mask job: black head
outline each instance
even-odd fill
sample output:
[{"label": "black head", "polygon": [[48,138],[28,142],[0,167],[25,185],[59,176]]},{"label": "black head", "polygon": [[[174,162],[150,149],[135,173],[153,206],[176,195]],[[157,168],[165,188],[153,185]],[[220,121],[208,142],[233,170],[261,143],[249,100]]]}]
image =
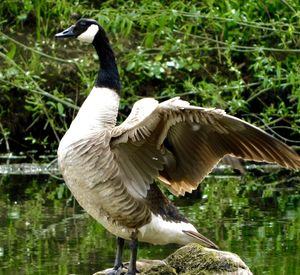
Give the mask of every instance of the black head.
[{"label": "black head", "polygon": [[100,62],[100,68],[96,82],[96,87],[105,87],[110,88],[116,91],[120,91],[120,83],[118,71],[115,60],[114,54],[108,39],[104,30],[95,20],[91,19],[82,18],[76,22],[76,24],[59,33],[54,36],[57,38],[68,38],[72,37],[76,38],[81,41],[93,44],[98,54]]},{"label": "black head", "polygon": [[75,25],[73,25],[62,32],[59,33],[54,36],[57,38],[68,38],[72,37],[76,38],[81,41],[89,43],[93,43],[94,39],[98,32],[104,32],[103,28],[98,24],[96,20],[83,18],[79,20],[78,20]]}]

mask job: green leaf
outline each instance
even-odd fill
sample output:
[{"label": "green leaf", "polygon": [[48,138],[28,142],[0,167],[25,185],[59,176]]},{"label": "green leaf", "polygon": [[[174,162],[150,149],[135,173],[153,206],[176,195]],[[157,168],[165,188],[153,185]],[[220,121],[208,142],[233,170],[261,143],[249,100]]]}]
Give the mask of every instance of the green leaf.
[{"label": "green leaf", "polygon": [[62,115],[60,116],[64,115],[64,107],[59,101],[57,104],[57,107],[59,115]]},{"label": "green leaf", "polygon": [[11,59],[14,59],[16,52],[16,48],[17,48],[15,44],[12,44],[12,46],[7,54],[7,57]]}]

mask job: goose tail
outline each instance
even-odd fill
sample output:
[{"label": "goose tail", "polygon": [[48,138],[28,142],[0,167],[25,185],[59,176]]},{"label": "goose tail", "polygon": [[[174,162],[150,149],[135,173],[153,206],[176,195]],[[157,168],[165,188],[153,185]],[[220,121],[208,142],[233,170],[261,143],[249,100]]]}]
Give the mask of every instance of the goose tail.
[{"label": "goose tail", "polygon": [[195,239],[195,243],[196,242],[206,247],[211,248],[218,250],[219,250],[219,247],[210,240],[198,232],[186,230],[182,230],[185,234]]}]

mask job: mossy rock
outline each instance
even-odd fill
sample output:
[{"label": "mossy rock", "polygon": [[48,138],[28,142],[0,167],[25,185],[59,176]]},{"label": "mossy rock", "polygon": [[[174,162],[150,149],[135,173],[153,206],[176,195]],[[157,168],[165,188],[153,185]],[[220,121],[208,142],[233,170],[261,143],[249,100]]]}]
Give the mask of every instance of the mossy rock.
[{"label": "mossy rock", "polygon": [[[219,274],[226,275],[252,275],[252,273],[246,265],[240,258],[239,256],[233,253],[225,251],[222,251],[206,248],[198,244],[189,244],[179,249],[162,261],[158,260],[143,260],[137,262],[137,267],[141,275],[215,275]],[[96,275],[105,275],[105,271],[104,271],[93,274]],[[122,274],[126,274],[126,269],[125,267]]]},{"label": "mossy rock", "polygon": [[212,274],[252,274],[246,264],[241,260],[239,256],[233,253],[225,251],[222,251],[206,248],[198,244],[189,244],[179,249],[165,259],[166,264],[172,267],[176,270],[178,274],[183,275],[189,275]]}]

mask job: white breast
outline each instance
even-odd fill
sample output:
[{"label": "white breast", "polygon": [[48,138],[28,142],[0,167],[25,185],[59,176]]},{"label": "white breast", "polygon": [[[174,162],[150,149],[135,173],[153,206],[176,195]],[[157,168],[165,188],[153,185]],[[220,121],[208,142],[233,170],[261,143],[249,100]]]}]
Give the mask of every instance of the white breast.
[{"label": "white breast", "polygon": [[119,102],[119,97],[117,93],[111,89],[105,88],[94,87],[82,105],[78,113],[75,118],[71,124],[69,129],[66,133],[61,141],[58,150],[59,154],[63,148],[66,148],[70,145],[79,140],[87,138],[95,133],[99,132],[102,130],[109,130],[115,127],[118,112]]}]

